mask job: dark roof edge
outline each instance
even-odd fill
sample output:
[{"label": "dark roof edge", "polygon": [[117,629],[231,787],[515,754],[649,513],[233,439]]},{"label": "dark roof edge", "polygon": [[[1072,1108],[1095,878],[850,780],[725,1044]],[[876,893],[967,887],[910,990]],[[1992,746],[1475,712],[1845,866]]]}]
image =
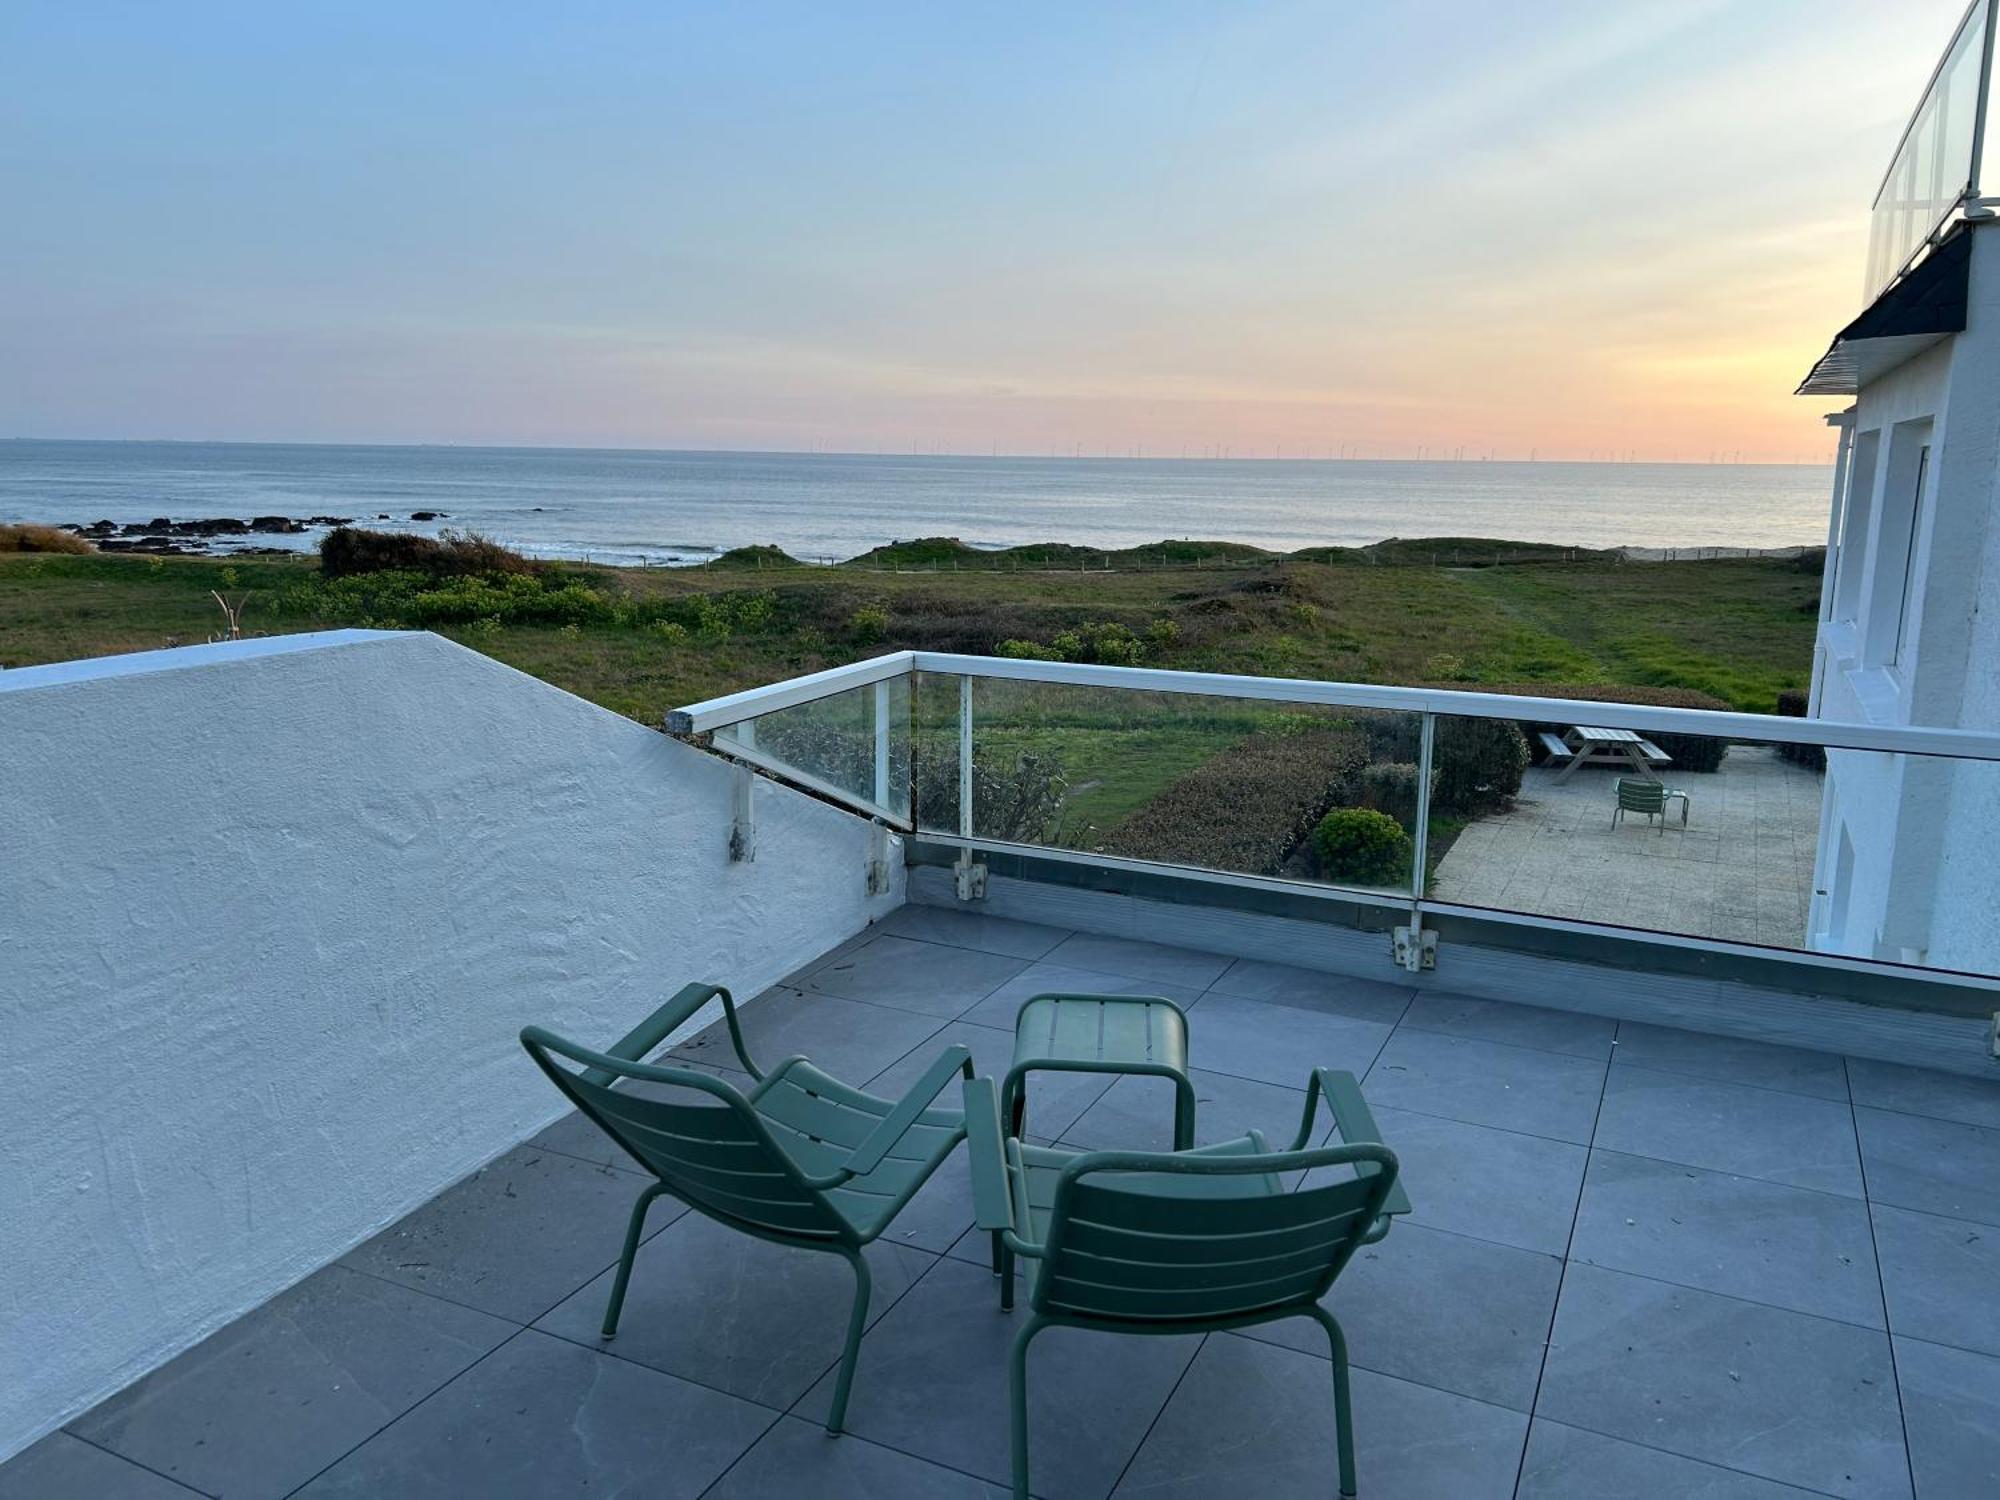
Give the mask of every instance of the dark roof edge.
[{"label": "dark roof edge", "polygon": [[1966,326],[1972,229],[1984,220],[1960,220],[1926,258],[1883,292],[1860,315],[1841,330],[1795,391],[1799,395],[1854,394],[1857,388],[1853,344],[1877,339],[1933,338],[1963,331]]}]

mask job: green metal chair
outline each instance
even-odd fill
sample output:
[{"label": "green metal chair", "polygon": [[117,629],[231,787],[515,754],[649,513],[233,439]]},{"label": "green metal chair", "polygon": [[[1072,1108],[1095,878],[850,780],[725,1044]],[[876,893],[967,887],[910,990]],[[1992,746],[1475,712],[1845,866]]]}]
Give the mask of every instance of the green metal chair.
[{"label": "green metal chair", "polygon": [[1681,820],[1684,828],[1688,822],[1689,798],[1685,792],[1668,789],[1659,781],[1637,777],[1620,777],[1615,785],[1617,800],[1612,819],[1612,828],[1617,828],[1623,815],[1628,812],[1646,815],[1650,819],[1658,818],[1658,832],[1663,835],[1665,830],[1667,805],[1677,798],[1681,803]]},{"label": "green metal chair", "polygon": [[[861,1250],[880,1235],[966,1133],[959,1112],[929,1106],[954,1075],[973,1078],[969,1052],[964,1046],[949,1046],[898,1101],[886,1101],[840,1082],[795,1056],[765,1074],[747,1054],[731,992],[720,986],[692,983],[606,1052],[591,1051],[535,1025],[522,1029],[521,1045],[564,1094],[654,1178],[634,1205],[601,1332],[613,1338],[649,1207],[664,1192],[731,1228],[779,1244],[840,1254],[855,1271],[856,1290],[826,1430],[841,1432],[870,1299],[871,1276]],[[720,998],[734,1052],[757,1086],[746,1093],[717,1076],[691,1068],[639,1062],[711,999]]]},{"label": "green metal chair", "polygon": [[[1409,1211],[1394,1153],[1384,1145],[1352,1074],[1318,1068],[1312,1075],[1300,1130],[1287,1150],[1269,1151],[1261,1134],[1187,1152],[1071,1152],[1034,1146],[1002,1134],[998,1095],[991,1078],[976,1078],[963,1085],[978,1224],[1034,1265],[1029,1317],[1014,1340],[1009,1369],[1014,1495],[1028,1497],[1026,1358],[1031,1341],[1046,1326],[1069,1326],[1137,1334],[1174,1335],[1235,1329],[1293,1316],[1313,1316],[1327,1332],[1331,1348],[1341,1496],[1356,1493],[1345,1336],[1321,1300],[1357,1249],[1384,1237],[1393,1215]],[[1340,1126],[1342,1144],[1306,1150],[1322,1098]],[[1287,1192],[1280,1174],[1325,1168],[1351,1169]],[[1012,1263],[1002,1278],[1002,1307],[1012,1306]]]}]

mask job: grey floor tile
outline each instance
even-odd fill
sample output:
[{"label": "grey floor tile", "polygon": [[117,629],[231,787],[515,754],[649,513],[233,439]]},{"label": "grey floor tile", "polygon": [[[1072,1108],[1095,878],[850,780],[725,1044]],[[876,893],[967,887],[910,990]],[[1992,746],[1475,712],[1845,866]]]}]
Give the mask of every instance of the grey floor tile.
[{"label": "grey floor tile", "polygon": [[1155,943],[1079,932],[1066,939],[1047,955],[1048,962],[1150,982],[1204,989],[1222,975],[1232,961],[1227,957]]},{"label": "grey floor tile", "polygon": [[78,1436],[211,1495],[282,1496],[408,1410],[515,1333],[505,1321],[337,1266],[319,1271],[127,1388],[70,1425]]},{"label": "grey floor tile", "polygon": [[1841,1496],[1884,1497],[1908,1494],[1908,1476],[1887,1337],[1879,1332],[1572,1262],[1565,1279],[1536,1415],[1786,1483]]},{"label": "grey floor tile", "polygon": [[1893,1340],[1911,1460],[1919,1500],[1953,1500],[2000,1495],[2000,1359],[1900,1337]]},{"label": "grey floor tile", "polygon": [[[887,1098],[899,1098],[948,1044],[963,1044],[971,1050],[976,1072],[1000,1082],[1011,1066],[1014,1053],[1014,1032],[960,1020],[951,1022],[869,1082],[869,1091]],[[1031,1075],[1027,1086],[1031,1133],[1058,1136],[1113,1084],[1113,1075],[1046,1071]],[[938,1099],[941,1106],[958,1108],[962,1093],[956,1084]]]},{"label": "grey floor tile", "polygon": [[1848,1099],[1844,1060],[1838,1055],[1732,1037],[1628,1022],[1619,1026],[1615,1056],[1619,1062],[1717,1080],[1793,1092],[1844,1102]]},{"label": "grey floor tile", "polygon": [[1256,1000],[1210,991],[1189,1011],[1189,1055],[1192,1066],[1303,1090],[1314,1067],[1326,1067],[1364,1075],[1392,1034],[1389,1024],[1288,1004]]},{"label": "grey floor tile", "polygon": [[[617,1336],[607,1342],[598,1335],[614,1273],[608,1271],[536,1322],[536,1328],[773,1408],[788,1407],[839,1359],[856,1283],[850,1264],[837,1254],[782,1246],[743,1234],[691,1212],[643,1246],[635,1261]],[[932,1256],[903,1246],[879,1243],[865,1251],[873,1282],[870,1319],[878,1319],[931,1265]]]},{"label": "grey floor tile", "polygon": [[1410,985],[1327,972],[1260,960],[1238,959],[1210,986],[1215,992],[1307,1009],[1320,1010],[1392,1026],[1402,1019],[1416,990]]},{"label": "grey floor tile", "polygon": [[2000,1128],[2000,1064],[1994,1064],[1994,1077],[1981,1078],[1850,1057],[1847,1064],[1853,1103],[1993,1128]]},{"label": "grey floor tile", "polygon": [[1402,1022],[1413,1028],[1547,1050],[1601,1061],[1609,1059],[1617,1023],[1606,1017],[1441,992],[1418,993]]},{"label": "grey floor tile", "polygon": [[1606,1065],[1589,1059],[1406,1028],[1391,1037],[1365,1078],[1365,1096],[1372,1103],[1588,1145],[1603,1086]]},{"label": "grey floor tile", "polygon": [[[1121,1497],[1200,1500],[1229,1496],[1274,1500],[1297,1496],[1322,1500],[1334,1491],[1337,1459],[1330,1366],[1325,1360],[1226,1333],[1210,1337],[1116,1492]],[[1512,1494],[1527,1422],[1522,1414],[1367,1371],[1354,1370],[1352,1380],[1358,1490],[1370,1500],[1499,1500]]]},{"label": "grey floor tile", "polygon": [[1872,1201],[2000,1226],[2000,1131],[1858,1106],[1854,1113],[1867,1175],[1868,1193]]},{"label": "grey floor tile", "polygon": [[195,1500],[199,1493],[61,1431],[53,1432],[0,1465],[0,1500]]},{"label": "grey floor tile", "polygon": [[989,915],[973,909],[956,909],[909,903],[893,912],[877,926],[882,933],[1031,960],[1041,958],[1072,934],[1063,929]]},{"label": "grey floor tile", "polygon": [[1402,1222],[1429,1226],[1516,1247],[1561,1255],[1568,1244],[1588,1154],[1580,1145],[1385,1107],[1371,1108],[1385,1142],[1398,1156],[1400,1177],[1414,1209]]},{"label": "grey floor tile", "polygon": [[[1269,1150],[1285,1150],[1299,1126],[1306,1097],[1304,1091],[1192,1068],[1189,1075],[1196,1096],[1195,1139],[1198,1145],[1239,1138],[1254,1128],[1264,1132]],[[1172,1151],[1176,1089],[1168,1079],[1128,1077],[1119,1079],[1066,1130],[1058,1143],[1084,1150]],[[1314,1145],[1331,1130],[1331,1117],[1321,1110],[1313,1129]],[[1045,1127],[1047,1122],[1037,1118],[1031,1101],[1029,1122]]]},{"label": "grey floor tile", "polygon": [[1839,1102],[1620,1064],[1612,1068],[1594,1143],[1600,1148],[1855,1197],[1861,1196],[1862,1181],[1848,1105]]},{"label": "grey floor tile", "polygon": [[1159,982],[1148,978],[1110,974],[1066,964],[1038,961],[1021,971],[962,1015],[962,1020],[1003,1030],[1012,1035],[1021,1006],[1036,995],[1046,993],[1108,994],[1163,997],[1187,1009],[1201,997],[1202,987]]},{"label": "grey floor tile", "polygon": [[[751,1057],[761,1068],[770,1069],[789,1056],[803,1055],[830,1075],[858,1085],[913,1049],[939,1028],[941,1018],[892,1007],[858,1002],[832,995],[779,988],[766,993],[740,1009],[740,1022]],[[675,1058],[728,1065],[735,1059],[724,1024],[719,1021],[672,1051]]]},{"label": "grey floor tile", "polygon": [[380,1500],[428,1500],[441,1495],[596,1495],[697,1496],[754,1443],[776,1419],[776,1413],[706,1388],[527,1329],[432,1398],[337,1464],[300,1493],[315,1500],[341,1496]]},{"label": "grey floor tile", "polygon": [[1684,1165],[1599,1150],[1592,1153],[1571,1253],[1573,1259],[1713,1292],[1878,1328],[1883,1326],[1882,1298],[1866,1204],[1859,1200]]},{"label": "grey floor tile", "polygon": [[2000,1301],[1993,1295],[2000,1284],[2000,1230],[1985,1224],[1914,1212],[1877,1203],[1872,1210],[1890,1326],[1895,1334],[2000,1356]]},{"label": "grey floor tile", "polygon": [[[1010,1477],[1007,1350],[1026,1313],[998,1314],[994,1279],[985,1269],[949,1259],[941,1262],[874,1327],[864,1347],[849,1409],[849,1428],[863,1438],[999,1484]],[[1191,1337],[1132,1337],[1053,1327],[1036,1337],[1028,1364],[1029,1414],[1035,1493],[1049,1497],[1102,1496],[1109,1491],[1193,1356],[1199,1340]],[[821,1420],[832,1388],[828,1376],[793,1411],[811,1422]]]},{"label": "grey floor tile", "polygon": [[832,947],[816,955],[780,979],[775,987],[798,989],[812,972],[824,966],[833,959],[844,956],[874,940],[882,931],[880,924],[869,924]]},{"label": "grey floor tile", "polygon": [[[650,1178],[531,1147],[520,1146],[341,1258],[341,1264],[520,1323],[531,1322],[618,1259],[632,1206]],[[648,1233],[658,1233],[685,1210],[677,1201],[661,1197],[649,1210]]]},{"label": "grey floor tile", "polygon": [[1675,1500],[1799,1500],[1812,1492],[1539,1418],[1532,1424],[1517,1500],[1602,1500],[1615,1496],[1671,1498]]},{"label": "grey floor tile", "polygon": [[[1562,1268],[1560,1259],[1399,1222],[1384,1240],[1359,1250],[1344,1270],[1325,1302],[1343,1325],[1353,1365],[1520,1411],[1530,1411],[1543,1360]],[[1327,1335],[1315,1320],[1298,1317],[1240,1330],[1242,1335],[1323,1357],[1328,1355]]]},{"label": "grey floor tile", "polygon": [[707,1493],[707,1500],[916,1500],[1005,1500],[1012,1490],[931,1464],[847,1433],[834,1440],[820,1427],[789,1416],[778,1423]]},{"label": "grey floor tile", "polygon": [[1028,965],[1025,959],[885,934],[811,972],[799,988],[810,994],[823,994],[945,1018],[957,1017]]}]

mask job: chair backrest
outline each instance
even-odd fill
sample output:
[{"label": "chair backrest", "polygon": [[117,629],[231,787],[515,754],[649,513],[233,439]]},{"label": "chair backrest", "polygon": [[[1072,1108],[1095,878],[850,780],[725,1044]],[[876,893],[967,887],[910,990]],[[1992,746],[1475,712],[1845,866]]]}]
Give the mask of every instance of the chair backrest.
[{"label": "chair backrest", "polygon": [[1626,810],[1651,813],[1664,811],[1665,789],[1662,783],[1644,778],[1620,777],[1616,788],[1619,807]]},{"label": "chair backrest", "polygon": [[[852,1239],[852,1231],[779,1148],[747,1099],[725,1080],[691,1069],[629,1062],[588,1050],[536,1026],[522,1031],[523,1047],[557,1086],[614,1141],[680,1199],[717,1220],[766,1237],[788,1240]],[[647,1094],[616,1086],[621,1080],[649,1085]]]},{"label": "chair backrest", "polygon": [[[1104,1322],[1215,1325],[1273,1316],[1317,1302],[1377,1223],[1395,1179],[1398,1161],[1388,1147],[1369,1143],[1243,1155],[1096,1152],[1068,1165],[1057,1185],[1034,1302],[1037,1310]],[[1273,1176],[1300,1170],[1355,1167],[1287,1193]]]}]

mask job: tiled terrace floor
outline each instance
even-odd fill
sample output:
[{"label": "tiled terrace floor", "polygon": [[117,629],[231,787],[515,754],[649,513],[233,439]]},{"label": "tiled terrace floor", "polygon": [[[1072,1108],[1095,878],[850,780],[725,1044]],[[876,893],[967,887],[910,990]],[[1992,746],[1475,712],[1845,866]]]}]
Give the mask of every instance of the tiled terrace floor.
[{"label": "tiled terrace floor", "polygon": [[1438,864],[1434,894],[1449,901],[1797,949],[1804,945],[1820,819],[1823,777],[1808,769],[1779,759],[1769,747],[1735,745],[1712,774],[1661,773],[1666,784],[1690,795],[1690,818],[1683,828],[1677,805],[1663,832],[1641,815],[1611,826],[1617,770],[1587,766],[1559,784],[1553,768],[1530,769],[1512,811],[1480,819],[1464,830]]},{"label": "tiled terrace floor", "polygon": [[[1362,1494],[1387,1497],[1908,1495],[2000,1494],[2000,1085],[1553,1011],[1538,1011],[921,907],[909,907],[745,1008],[752,1051],[771,1061],[801,1051],[835,1072],[895,1092],[950,1038],[969,1042],[983,1071],[1004,1066],[1017,1002],[1040,989],[1162,992],[1189,1005],[1202,1138],[1292,1129],[1310,1064],[1360,1072],[1416,1209],[1350,1269],[1332,1295],[1354,1357]],[[995,1494],[1008,1473],[1003,1354],[1015,1319],[998,1313],[961,1156],[950,1161],[872,1256],[877,1299],[844,1439],[818,1430],[849,1287],[839,1260],[731,1236],[698,1216],[657,1208],[616,1343],[594,1338],[627,1207],[642,1183],[572,1117],[0,1469],[0,1496],[569,1495],[953,1497]],[[1327,1496],[1333,1488],[1330,1382],[1315,1328],[1303,1323],[1171,1341],[1053,1331],[1036,1344],[1031,1376],[1037,1490],[1055,1496]],[[1089,1147],[1165,1142],[1169,1101],[1138,1082],[1074,1078],[1035,1088],[1029,1128]],[[726,1066],[726,1046],[704,1036],[680,1052]]]}]

